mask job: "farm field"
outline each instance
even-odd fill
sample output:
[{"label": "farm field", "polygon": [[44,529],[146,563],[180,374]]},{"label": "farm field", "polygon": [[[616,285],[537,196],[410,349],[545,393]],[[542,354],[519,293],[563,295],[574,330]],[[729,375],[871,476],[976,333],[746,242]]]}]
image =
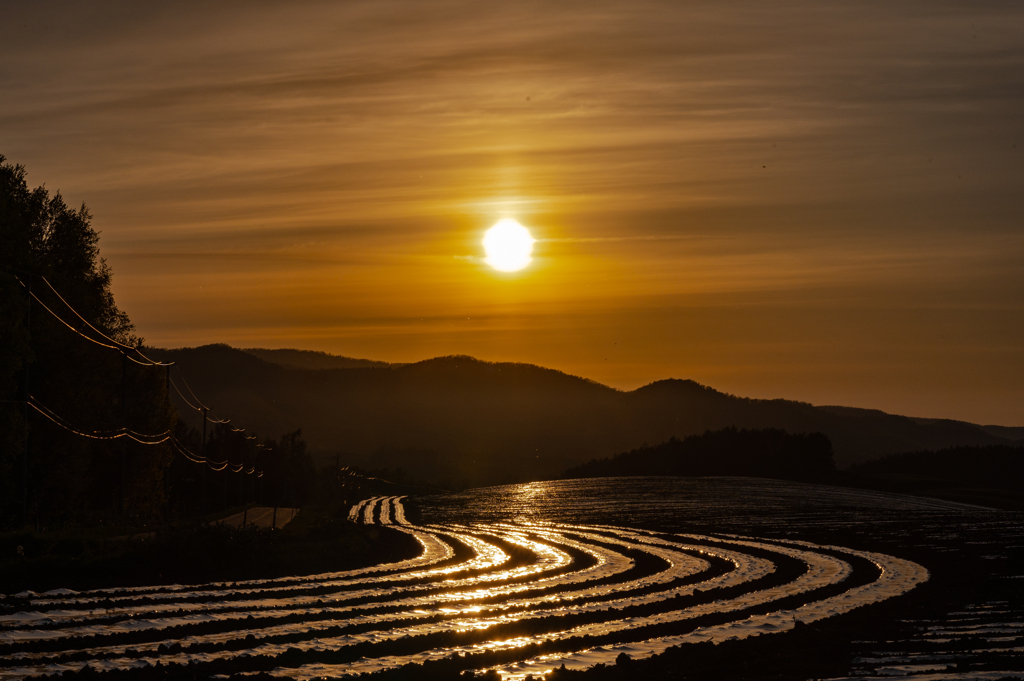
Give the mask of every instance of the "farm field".
[{"label": "farm field", "polygon": [[241,582],[12,594],[0,620],[0,679],[62,673],[109,672],[112,678],[226,677],[311,679],[373,674],[382,678],[451,678],[474,673],[519,680],[531,676],[615,678],[1024,678],[1024,533],[1022,515],[915,497],[750,478],[606,478],[511,485],[429,497],[377,497],[361,501],[349,511],[349,519],[413,537],[422,548],[416,558],[346,571]]}]

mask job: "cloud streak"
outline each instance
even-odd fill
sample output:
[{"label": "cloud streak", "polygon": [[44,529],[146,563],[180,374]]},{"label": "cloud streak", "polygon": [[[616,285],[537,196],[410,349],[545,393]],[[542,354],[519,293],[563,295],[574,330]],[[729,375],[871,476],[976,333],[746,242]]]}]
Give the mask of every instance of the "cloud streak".
[{"label": "cloud streak", "polygon": [[[958,340],[898,378],[905,411],[1024,424],[1024,392],[998,406],[983,391],[961,392],[963,376],[1003,374],[1024,382],[1024,360],[1003,351],[1022,337],[1014,319],[1024,308],[1021,276],[1024,163],[1024,10],[1014,2],[696,3],[402,2],[180,3],[168,8],[112,1],[50,9],[29,5],[7,8],[0,37],[0,152],[29,168],[30,178],[91,207],[115,276],[117,297],[153,344],[195,344],[221,338],[248,345],[304,343],[317,349],[403,360],[453,352],[544,363],[623,387],[671,375],[696,377],[742,394],[775,394],[875,406],[895,389],[891,367],[910,352],[904,338],[952,338],[946,323],[927,315],[908,330],[898,316],[863,314],[869,309],[945,310],[949,321],[987,331]],[[502,217],[517,217],[538,239],[535,264],[520,276],[500,278],[479,261],[482,231]],[[603,339],[628,327],[637,339],[629,356],[605,362]],[[863,327],[888,343],[860,356],[846,342]],[[773,328],[772,342],[758,352],[758,323]],[[782,372],[810,354],[815,370]],[[494,323],[471,328],[450,321],[464,316]],[[877,384],[850,379],[851,361]],[[994,394],[1009,395],[998,377],[989,379]],[[774,311],[782,326],[751,310]]]}]

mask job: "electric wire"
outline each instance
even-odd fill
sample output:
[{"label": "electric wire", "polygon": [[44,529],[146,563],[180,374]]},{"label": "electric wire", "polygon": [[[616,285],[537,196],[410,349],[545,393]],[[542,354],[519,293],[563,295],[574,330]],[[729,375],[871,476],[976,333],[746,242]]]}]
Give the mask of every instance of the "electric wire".
[{"label": "electric wire", "polygon": [[167,441],[171,436],[169,430],[162,433],[152,435],[140,433],[124,428],[105,431],[94,430],[89,433],[73,426],[65,419],[57,414],[30,395],[28,404],[36,411],[57,425],[79,436],[99,440],[112,440],[126,437],[142,444],[160,444]]},{"label": "electric wire", "polygon": [[[207,465],[212,471],[222,471],[229,467],[234,472],[239,472],[231,465],[229,460],[219,461],[211,461],[203,457],[193,453],[177,440],[177,438],[172,437],[171,441],[182,455],[194,463]],[[263,471],[259,470],[259,477],[262,477]]]},{"label": "electric wire", "polygon": [[111,338],[98,329],[94,326],[71,306],[48,280],[43,276],[40,277],[49,288],[65,305],[71,312],[95,332],[108,341],[118,346],[124,350],[135,352],[146,360],[146,362],[140,362],[128,356],[128,358],[140,365],[163,366],[169,366],[174,364],[155,361],[145,356],[138,347],[133,347]]},{"label": "electric wire", "polygon": [[102,440],[112,440],[121,437],[123,434],[100,436],[79,431],[68,425],[61,422],[49,414],[43,409],[30,401],[27,405],[57,425],[79,436],[91,439]]},{"label": "electric wire", "polygon": [[165,367],[172,366],[176,364],[175,362],[161,362],[157,360],[153,360],[142,353],[138,347],[133,350],[139,355],[155,366],[161,366]]},{"label": "electric wire", "polygon": [[[55,318],[81,337],[103,347],[118,350],[127,359],[141,366],[177,366],[175,362],[165,363],[152,360],[144,355],[140,350],[119,342],[109,337],[90,323],[67,302],[45,277],[39,276],[69,310],[91,329],[114,345],[109,345],[84,334],[66,321],[51,309],[30,290],[30,295]],[[174,388],[189,407],[198,411],[209,410],[195,394],[185,378],[179,365],[178,370],[181,379],[186,388],[200,407],[193,405],[183,394],[175,383]],[[230,423],[230,419],[210,419],[208,415],[203,416],[213,425]],[[144,358],[147,362],[141,362],[128,355],[125,350],[135,352]],[[21,285],[27,288],[24,282],[18,276],[14,275]],[[243,432],[246,430],[231,428],[232,432]]]},{"label": "electric wire", "polygon": [[82,333],[54,312],[41,300],[34,294],[36,293],[30,291],[30,296],[34,299],[47,311],[55,318],[76,334],[89,341],[103,347],[121,351],[117,346],[106,344]]},{"label": "electric wire", "polygon": [[174,382],[173,378],[170,379],[171,384],[184,402],[191,408],[197,411],[203,411],[202,407],[197,407],[189,402],[187,398],[182,394],[180,390]]},{"label": "electric wire", "polygon": [[115,340],[111,338],[95,327],[72,307],[60,294],[44,276],[39,276],[42,280],[50,289],[65,305],[74,314],[91,329],[106,340],[126,350],[134,350],[134,348],[128,345]]},{"label": "electric wire", "polygon": [[[139,433],[126,428],[103,431],[99,430],[82,431],[30,395],[27,404],[35,411],[62,428],[81,437],[100,440],[112,440],[126,437],[141,444],[154,445],[170,441],[176,450],[185,458],[195,463],[204,463],[216,472],[227,468],[236,473],[244,472],[244,463],[240,463],[237,468],[228,461],[212,462],[205,457],[198,456],[191,452],[174,437],[170,430],[154,435]],[[91,342],[102,347],[119,351],[124,358],[140,366],[177,366],[175,362],[159,362],[148,357],[137,347],[133,347],[111,338],[94,326],[71,305],[44,276],[37,275],[57,297],[74,315],[90,329],[113,345],[102,342],[86,334],[68,322],[48,306],[16,275],[11,274],[48,313],[74,333]],[[169,374],[169,381],[186,405],[197,411],[209,411],[190,387],[179,366],[178,371],[182,382],[194,400],[201,406],[197,407],[186,398]],[[229,425],[230,419],[211,419],[204,412],[204,419],[215,425]],[[134,352],[146,361],[140,361],[130,356],[127,352]],[[240,433],[247,429],[230,427],[229,431]],[[245,473],[251,475],[255,473],[255,465]],[[243,439],[256,440],[256,435]],[[257,477],[262,477],[264,472],[260,470]]]},{"label": "electric wire", "polygon": [[153,441],[147,441],[136,438],[135,436],[129,433],[125,433],[125,436],[132,440],[141,444],[148,445],[155,445],[164,443],[171,439],[170,435],[166,436],[159,440]]},{"label": "electric wire", "polygon": [[[194,463],[205,464],[215,471],[221,471],[228,467],[233,473],[242,473],[244,469],[244,464],[230,465],[230,461],[211,461],[204,457],[198,456],[189,451],[169,430],[156,434],[145,434],[125,428],[104,431],[98,430],[86,431],[75,427],[55,412],[47,407],[30,394],[28,404],[34,410],[58,426],[76,435],[90,439],[111,441],[125,437],[144,445],[155,445],[171,442],[181,455]],[[256,467],[252,466],[246,473],[250,475],[254,473]]]},{"label": "electric wire", "polygon": [[183,456],[194,463],[203,464],[209,463],[204,458],[198,457],[192,453],[180,443],[177,439],[172,437],[171,442],[175,449]]},{"label": "electric wire", "polygon": [[167,366],[165,365],[159,365],[151,363],[141,362],[133,358],[126,353],[122,353],[124,358],[137,364],[143,366]]},{"label": "electric wire", "polygon": [[[104,338],[118,345],[110,345],[101,342],[84,334],[61,318],[57,313],[52,310],[34,293],[29,292],[43,308],[55,317],[57,321],[64,325],[83,338],[103,347],[121,351],[125,358],[142,367],[167,367],[176,366],[176,363],[159,363],[138,352],[147,361],[139,361],[122,350],[125,348],[137,352],[139,348],[133,348],[110,338],[94,327],[63,298],[44,277],[42,279],[54,294],[64,304],[91,329]],[[174,389],[190,408],[200,412],[207,408],[198,408],[185,397],[171,378]],[[188,384],[178,366],[178,373],[189,393],[202,405],[202,401]],[[207,415],[206,420],[213,424],[229,424],[231,419],[212,419]],[[231,432],[244,432],[246,428],[231,428]],[[25,286],[24,281],[21,286]]]},{"label": "electric wire", "polygon": [[202,409],[209,410],[195,394],[192,390],[184,376],[179,365],[178,372],[181,379],[186,388],[192,396],[195,401],[199,404]]},{"label": "electric wire", "polygon": [[[83,323],[94,332],[113,345],[108,345],[89,336],[70,324],[42,301],[35,293],[30,291],[30,295],[48,312],[55,318],[70,329],[87,340],[103,347],[118,350],[128,359],[142,366],[169,366],[174,363],[166,363],[152,360],[144,355],[139,348],[128,345],[111,338],[94,326],[74,308],[44,276],[37,275],[65,306]],[[145,362],[141,362],[129,356],[126,352],[134,352],[144,358]],[[23,287],[27,287],[20,277],[13,275]]]}]

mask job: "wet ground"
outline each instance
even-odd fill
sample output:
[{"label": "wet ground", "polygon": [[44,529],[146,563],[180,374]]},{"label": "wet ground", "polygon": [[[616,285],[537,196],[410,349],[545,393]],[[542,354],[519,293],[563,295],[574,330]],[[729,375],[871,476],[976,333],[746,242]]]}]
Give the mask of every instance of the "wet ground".
[{"label": "wet ground", "polygon": [[350,519],[414,538],[421,552],[409,560],[342,572],[235,583],[20,595],[24,608],[0,616],[0,679],[87,670],[143,678],[238,676],[305,679],[370,674],[393,678],[450,678],[473,672],[514,679],[548,674],[553,678],[856,678],[906,676],[921,678],[1024,678],[1024,516],[913,497],[757,479],[623,478],[532,483],[423,498],[381,497],[362,501],[350,510]]}]

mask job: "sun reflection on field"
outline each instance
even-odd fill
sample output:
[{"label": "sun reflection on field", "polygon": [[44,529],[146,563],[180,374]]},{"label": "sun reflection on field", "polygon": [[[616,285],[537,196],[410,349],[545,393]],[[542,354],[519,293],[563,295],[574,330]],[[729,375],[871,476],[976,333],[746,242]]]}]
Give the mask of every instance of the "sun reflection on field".
[{"label": "sun reflection on field", "polygon": [[[930,576],[921,564],[882,553],[814,543],[776,534],[768,540],[735,534],[655,530],[602,523],[640,513],[662,513],[680,503],[718,504],[730,517],[759,494],[758,518],[790,528],[811,522],[827,523],[831,533],[847,519],[855,519],[854,507],[901,518],[916,512],[929,519],[958,518],[963,528],[974,512],[951,503],[808,486],[780,489],[779,484],[753,481],[675,483],[685,494],[667,495],[663,481],[649,481],[655,492],[637,500],[638,481],[629,482],[634,509],[613,489],[622,479],[602,481],[553,481],[477,490],[418,503],[413,518],[423,518],[422,526],[409,522],[400,497],[372,497],[353,506],[350,518],[414,536],[423,552],[418,558],[346,572],[193,587],[172,585],[81,593],[63,590],[17,596],[29,602],[26,611],[0,616],[0,642],[16,643],[25,653],[0,656],[0,678],[39,673],[53,663],[74,670],[86,665],[111,670],[150,664],[200,664],[213,674],[217,664],[243,668],[263,655],[280,658],[274,676],[296,679],[371,673],[429,661],[459,660],[463,668],[492,669],[506,680],[541,674],[564,663],[568,670],[613,664],[621,653],[640,660],[692,642],[738,640],[780,633],[908,592]],[[807,516],[806,502],[816,494],[834,494],[829,513]],[[85,634],[95,638],[84,652],[74,637]],[[475,522],[483,507],[495,510],[495,517]],[[357,645],[364,657],[344,661]],[[701,500],[695,486],[711,488]]]}]

